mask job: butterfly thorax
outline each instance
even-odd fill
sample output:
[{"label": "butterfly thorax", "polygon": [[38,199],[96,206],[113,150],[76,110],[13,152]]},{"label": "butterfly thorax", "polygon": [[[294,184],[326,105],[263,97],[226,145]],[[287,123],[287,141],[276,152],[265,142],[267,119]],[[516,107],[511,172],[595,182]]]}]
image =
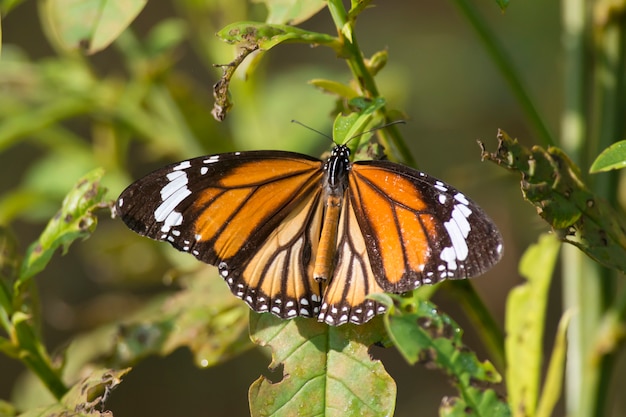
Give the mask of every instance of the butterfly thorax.
[{"label": "butterfly thorax", "polygon": [[330,194],[342,196],[347,184],[347,175],[350,168],[350,161],[349,159],[350,151],[348,147],[344,145],[338,145],[333,148],[331,155],[326,162],[324,166],[325,176],[325,187]]}]

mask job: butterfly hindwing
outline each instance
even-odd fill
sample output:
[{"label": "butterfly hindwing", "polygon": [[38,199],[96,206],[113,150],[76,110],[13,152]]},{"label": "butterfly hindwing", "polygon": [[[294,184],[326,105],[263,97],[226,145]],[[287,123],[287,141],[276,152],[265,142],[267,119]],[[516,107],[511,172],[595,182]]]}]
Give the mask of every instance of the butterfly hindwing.
[{"label": "butterfly hindwing", "polygon": [[356,324],[361,324],[366,322],[376,315],[385,311],[384,307],[366,297],[370,294],[383,292],[376,279],[372,270],[367,238],[363,234],[360,228],[350,199],[345,198],[339,222],[338,236],[333,275],[324,294],[319,320],[332,325],[339,325],[349,322]]}]

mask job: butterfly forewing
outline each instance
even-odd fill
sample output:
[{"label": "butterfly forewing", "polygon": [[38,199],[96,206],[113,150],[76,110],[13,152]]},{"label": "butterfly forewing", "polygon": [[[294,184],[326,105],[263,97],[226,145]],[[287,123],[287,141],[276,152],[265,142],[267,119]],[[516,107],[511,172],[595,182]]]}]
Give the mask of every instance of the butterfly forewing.
[{"label": "butterfly forewing", "polygon": [[372,267],[379,284],[384,291],[397,293],[413,289],[423,284],[431,284],[446,279],[457,279],[473,277],[482,273],[498,262],[502,254],[502,241],[497,228],[480,207],[454,188],[428,175],[406,167],[386,161],[367,161],[353,164],[350,176],[349,199],[353,202],[360,228],[368,242]]},{"label": "butterfly forewing", "polygon": [[177,249],[191,253],[202,261],[217,266],[234,294],[243,299],[257,311],[271,311],[282,317],[293,317],[294,313],[311,316],[318,313],[321,296],[319,285],[312,280],[309,265],[317,245],[319,231],[315,231],[321,221],[320,199],[322,172],[322,162],[316,159],[287,152],[259,151],[225,154],[196,158],[157,170],[128,187],[120,196],[116,205],[116,212],[130,228],[140,234],[154,239],[168,241]]}]

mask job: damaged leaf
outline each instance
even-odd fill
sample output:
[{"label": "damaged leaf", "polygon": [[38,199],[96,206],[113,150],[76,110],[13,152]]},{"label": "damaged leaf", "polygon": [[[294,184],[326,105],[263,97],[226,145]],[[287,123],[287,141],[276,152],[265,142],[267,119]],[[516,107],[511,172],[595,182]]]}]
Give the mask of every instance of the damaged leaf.
[{"label": "damaged leaf", "polygon": [[100,369],[92,371],[90,375],[74,385],[59,403],[52,405],[31,410],[20,415],[20,417],[39,417],[43,416],[50,417],[114,417],[110,411],[105,411],[105,403],[112,389],[119,385],[122,378],[130,371],[130,367],[122,370]]},{"label": "damaged leaf", "polygon": [[439,414],[445,416],[462,415],[458,411],[475,416],[510,416],[510,411],[507,404],[494,390],[493,385],[500,382],[502,378],[490,362],[478,360],[475,353],[467,348],[462,341],[463,330],[448,316],[439,312],[435,305],[428,301],[421,299],[420,295],[413,292],[411,297],[387,294],[374,294],[372,298],[387,306],[389,312],[384,317],[387,332],[396,347],[410,364],[418,362],[429,368],[439,369],[446,373],[459,392],[459,398],[445,397],[442,402]]},{"label": "damaged leaf", "polygon": [[97,209],[103,207],[103,200],[106,189],[100,186],[100,180],[104,173],[103,169],[96,169],[83,177],[67,195],[64,200],[61,208],[48,224],[38,239],[28,249],[24,258],[16,285],[18,286],[45,268],[57,248],[61,247],[64,254],[72,242],[81,238],[86,238],[94,231],[97,224],[97,218],[93,212]]},{"label": "damaged leaf", "polygon": [[254,416],[292,416],[296,415],[343,416],[349,415],[370,416],[392,415],[395,406],[396,388],[395,383],[378,360],[372,360],[368,352],[369,346],[379,341],[377,336],[384,333],[380,320],[374,319],[360,327],[349,324],[338,327],[334,327],[308,319],[282,320],[268,313],[251,315],[250,332],[255,344],[272,347],[272,360],[270,371],[282,367],[282,376],[279,381],[273,383],[263,376],[253,383],[249,391],[250,408]]},{"label": "damaged leaf", "polygon": [[322,44],[332,47],[339,54],[343,46],[337,38],[326,34],[308,31],[287,25],[244,21],[230,24],[217,33],[217,37],[230,44],[236,44],[241,48],[236,58],[228,64],[216,65],[223,69],[222,78],[213,86],[215,102],[212,114],[217,121],[223,121],[232,106],[229,94],[230,82],[236,70],[248,56],[254,53],[262,53],[283,42],[292,42],[307,43],[313,46]]},{"label": "damaged leaf", "polygon": [[483,148],[482,157],[507,168],[522,173],[521,185],[524,198],[536,207],[538,214],[551,226],[562,241],[575,245],[593,259],[606,266],[626,273],[626,222],[607,202],[593,194],[584,183],[579,169],[559,148],[551,147],[546,150],[536,145],[529,150],[500,130],[498,134],[499,144],[495,153],[489,153]]}]

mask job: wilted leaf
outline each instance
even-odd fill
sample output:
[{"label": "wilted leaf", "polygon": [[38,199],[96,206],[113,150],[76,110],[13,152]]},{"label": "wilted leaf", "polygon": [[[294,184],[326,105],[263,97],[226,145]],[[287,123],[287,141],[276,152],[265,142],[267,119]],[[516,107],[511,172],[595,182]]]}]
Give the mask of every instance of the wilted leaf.
[{"label": "wilted leaf", "polygon": [[72,387],[59,403],[53,405],[32,410],[19,415],[21,417],[114,417],[110,411],[103,411],[105,403],[112,389],[119,385],[123,376],[129,372],[130,368],[127,369],[119,370],[103,369],[95,370],[87,377]]},{"label": "wilted leaf", "polygon": [[249,308],[240,300],[233,296],[214,268],[208,277],[206,268],[201,268],[202,272],[189,279],[187,287],[170,297],[152,314],[128,322],[120,327],[118,335],[118,351],[116,355],[116,363],[126,366],[150,354],[167,355],[182,346],[188,347],[193,354],[198,365],[204,367],[214,366],[240,354],[253,346],[248,337],[248,316]]},{"label": "wilted leaf", "polygon": [[356,326],[350,324],[334,327],[308,319],[281,320],[269,314],[252,314],[250,326],[251,337],[258,345],[272,347],[272,362],[269,369],[276,370],[282,366],[282,379],[273,383],[263,376],[250,386],[249,397],[252,416],[293,416],[297,415],[322,416],[371,416],[392,415],[395,406],[396,386],[379,361],[372,360],[368,352],[369,346],[379,341],[380,335],[384,333],[380,320],[374,319],[364,325]]}]

